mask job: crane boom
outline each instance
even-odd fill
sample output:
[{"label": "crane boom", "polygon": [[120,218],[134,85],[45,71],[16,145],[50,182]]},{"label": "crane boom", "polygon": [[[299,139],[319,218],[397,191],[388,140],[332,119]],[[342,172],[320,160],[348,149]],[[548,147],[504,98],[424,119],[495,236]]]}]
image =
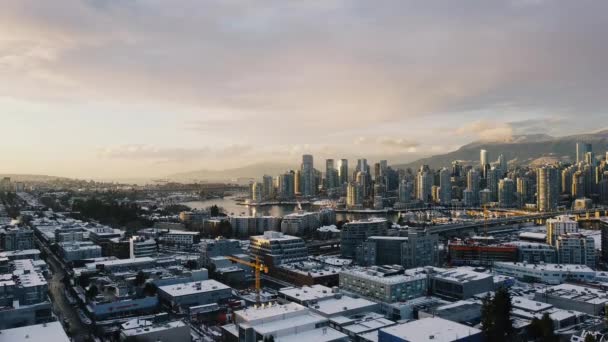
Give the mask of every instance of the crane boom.
[{"label": "crane boom", "polygon": [[259,257],[255,256],[255,262],[251,262],[247,261],[231,256],[225,257],[233,262],[245,265],[254,268],[255,278],[256,302],[259,305],[261,302],[260,294],[261,286],[261,272],[268,273],[268,267],[260,262]]}]

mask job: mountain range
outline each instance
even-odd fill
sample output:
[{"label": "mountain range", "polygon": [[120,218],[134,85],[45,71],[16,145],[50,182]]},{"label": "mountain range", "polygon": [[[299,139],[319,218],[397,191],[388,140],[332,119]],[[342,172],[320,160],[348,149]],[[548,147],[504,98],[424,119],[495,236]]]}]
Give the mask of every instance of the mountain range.
[{"label": "mountain range", "polygon": [[608,149],[608,129],[594,133],[573,135],[560,137],[554,137],[544,134],[522,135],[514,137],[508,141],[498,142],[478,141],[465,145],[454,151],[424,158],[404,164],[394,165],[395,168],[418,168],[422,165],[428,165],[432,168],[447,167],[455,160],[461,161],[465,164],[478,164],[480,157],[480,148],[488,151],[489,158],[493,163],[502,153],[510,164],[525,165],[531,165],[557,161],[567,161],[571,162],[576,160],[576,142],[583,142],[592,144],[596,157],[604,154]]}]

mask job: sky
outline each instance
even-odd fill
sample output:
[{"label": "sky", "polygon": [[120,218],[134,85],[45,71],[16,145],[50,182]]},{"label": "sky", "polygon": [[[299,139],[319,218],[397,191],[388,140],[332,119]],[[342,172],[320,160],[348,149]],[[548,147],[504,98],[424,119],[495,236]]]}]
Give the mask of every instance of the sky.
[{"label": "sky", "polygon": [[256,1],[216,0],[3,0],[0,15],[0,173],[24,173],[100,179],[148,178],[201,169],[224,169],[262,162],[297,163],[303,153],[312,153],[316,159],[343,158],[389,159],[392,163],[411,161],[423,156],[446,153],[474,140],[510,140],[514,135],[540,133],[559,136],[599,130],[607,127],[608,82],[607,1],[481,0],[460,1],[276,0]]}]

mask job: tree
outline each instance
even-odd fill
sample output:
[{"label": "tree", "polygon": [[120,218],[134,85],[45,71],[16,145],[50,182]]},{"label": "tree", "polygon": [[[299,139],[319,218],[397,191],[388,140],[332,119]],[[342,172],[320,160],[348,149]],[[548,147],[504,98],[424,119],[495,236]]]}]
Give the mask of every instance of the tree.
[{"label": "tree", "polygon": [[584,342],[596,342],[596,340],[595,336],[590,333],[588,333],[585,337]]},{"label": "tree", "polygon": [[196,260],[188,260],[185,265],[185,267],[189,269],[189,270],[193,270],[198,268],[198,264]]},{"label": "tree", "polygon": [[500,288],[495,293],[493,298],[487,297],[483,299],[482,306],[482,316],[481,320],[482,324],[482,331],[486,339],[493,342],[512,341],[514,336],[514,330],[511,319],[511,314],[512,306],[510,293],[504,288]]},{"label": "tree", "polygon": [[156,286],[152,283],[148,282],[150,283],[146,283],[145,288],[144,286],[143,292],[145,296],[150,297],[155,296],[157,292]]},{"label": "tree", "polygon": [[134,283],[137,286],[141,286],[145,283],[147,278],[146,274],[142,271],[139,271],[136,276]]},{"label": "tree", "polygon": [[92,285],[87,289],[86,293],[86,297],[89,299],[92,299],[96,297],[99,293],[99,291],[96,285]]},{"label": "tree", "polygon": [[90,275],[86,273],[84,273],[80,275],[78,279],[78,285],[82,287],[83,288],[87,288],[85,287],[89,286],[91,279],[90,280]]},{"label": "tree", "polygon": [[209,210],[210,216],[215,217],[219,216],[220,214],[220,209],[217,205],[214,205],[210,206],[208,210]]}]

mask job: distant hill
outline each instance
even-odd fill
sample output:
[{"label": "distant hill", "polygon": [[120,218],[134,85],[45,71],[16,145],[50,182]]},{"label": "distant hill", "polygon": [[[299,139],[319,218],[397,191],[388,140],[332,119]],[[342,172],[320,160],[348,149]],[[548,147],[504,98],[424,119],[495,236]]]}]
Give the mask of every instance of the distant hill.
[{"label": "distant hill", "polygon": [[595,133],[574,135],[561,137],[553,137],[541,134],[517,136],[507,142],[488,142],[478,141],[463,146],[457,150],[444,154],[424,158],[408,163],[395,165],[396,168],[409,168],[415,169],[426,163],[432,168],[449,167],[454,160],[459,160],[471,164],[479,163],[480,149],[486,149],[492,162],[496,161],[499,155],[503,153],[508,162],[522,165],[535,164],[549,160],[576,161],[576,142],[584,142],[592,144],[596,156],[602,156],[608,149],[608,129]]},{"label": "distant hill", "polygon": [[9,177],[11,181],[22,182],[47,182],[53,180],[66,180],[70,179],[66,177],[61,177],[44,175],[22,174],[0,174],[0,178]]},{"label": "distant hill", "polygon": [[254,178],[259,179],[265,174],[274,176],[295,168],[295,165],[284,164],[280,163],[258,163],[238,168],[219,170],[200,170],[182,173],[174,174],[165,177],[173,181],[228,181],[243,177],[244,178]]}]

